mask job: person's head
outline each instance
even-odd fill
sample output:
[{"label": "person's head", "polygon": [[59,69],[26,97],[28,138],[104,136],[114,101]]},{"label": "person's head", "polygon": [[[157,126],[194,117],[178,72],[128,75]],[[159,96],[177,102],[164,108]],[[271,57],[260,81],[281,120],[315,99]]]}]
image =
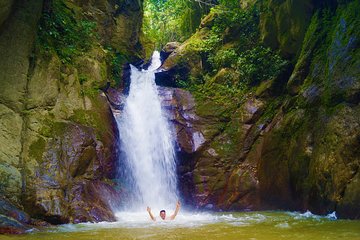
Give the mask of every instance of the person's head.
[{"label": "person's head", "polygon": [[166,211],[165,210],[161,210],[160,212],[160,216],[164,221],[166,217]]}]

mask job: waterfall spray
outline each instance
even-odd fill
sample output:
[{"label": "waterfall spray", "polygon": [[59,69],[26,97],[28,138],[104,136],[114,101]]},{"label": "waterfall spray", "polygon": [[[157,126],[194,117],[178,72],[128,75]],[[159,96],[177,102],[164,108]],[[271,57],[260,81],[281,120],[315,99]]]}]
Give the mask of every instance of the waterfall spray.
[{"label": "waterfall spray", "polygon": [[131,81],[129,94],[126,100],[123,112],[117,119],[121,142],[121,149],[125,163],[126,172],[129,176],[127,178],[127,184],[132,193],[131,203],[127,204],[137,209],[142,208],[147,205],[157,208],[173,207],[177,199],[176,167],[174,149],[174,141],[172,137],[169,123],[164,114],[161,107],[161,103],[155,81],[155,71],[161,64],[159,52],[154,52],[149,70],[139,70],[135,67],[131,65]]}]

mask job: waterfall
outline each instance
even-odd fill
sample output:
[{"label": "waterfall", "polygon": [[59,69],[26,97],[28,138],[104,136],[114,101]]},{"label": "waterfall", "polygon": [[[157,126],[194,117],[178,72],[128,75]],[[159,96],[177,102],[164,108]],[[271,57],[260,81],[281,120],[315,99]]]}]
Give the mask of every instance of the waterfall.
[{"label": "waterfall", "polygon": [[135,67],[131,65],[131,82],[128,96],[125,103],[123,111],[117,119],[121,142],[120,146],[122,154],[122,160],[125,161],[126,183],[131,192],[132,197],[130,201],[127,205],[127,208],[132,207],[136,209],[142,208],[147,205],[159,209],[167,207],[173,208],[178,197],[177,194],[176,167],[174,149],[174,141],[171,134],[170,124],[163,113],[157,87],[155,83],[155,71],[161,66],[160,55],[158,51],[153,53],[151,64],[147,70],[139,70]]}]

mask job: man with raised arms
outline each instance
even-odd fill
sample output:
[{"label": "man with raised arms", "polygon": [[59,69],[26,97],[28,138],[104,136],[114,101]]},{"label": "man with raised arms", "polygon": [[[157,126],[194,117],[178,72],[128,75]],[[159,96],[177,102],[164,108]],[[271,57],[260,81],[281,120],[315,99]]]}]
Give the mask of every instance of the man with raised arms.
[{"label": "man with raised arms", "polygon": [[[174,212],[170,217],[166,217],[166,212],[165,210],[161,210],[160,212],[160,216],[162,220],[174,220],[178,213],[180,209],[180,201],[178,201],[176,205],[176,208]],[[147,210],[149,214],[151,219],[154,221],[156,221],[156,219],[153,214],[152,215],[151,208],[149,207],[147,207]]]}]

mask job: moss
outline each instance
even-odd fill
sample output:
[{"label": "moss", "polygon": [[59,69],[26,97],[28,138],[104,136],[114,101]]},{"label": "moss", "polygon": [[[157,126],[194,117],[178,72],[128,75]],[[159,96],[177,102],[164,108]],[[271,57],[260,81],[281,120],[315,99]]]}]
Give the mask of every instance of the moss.
[{"label": "moss", "polygon": [[98,94],[90,97],[91,100],[94,107],[94,108],[99,109],[99,111],[87,110],[79,109],[74,111],[74,113],[70,118],[70,120],[85,126],[89,126],[94,128],[95,129],[95,133],[98,139],[104,139],[109,133],[112,134],[111,130],[111,126],[104,124],[104,117],[106,117],[101,114],[104,113],[100,110],[104,108],[96,99],[97,96],[98,98]]},{"label": "moss", "polygon": [[259,86],[257,88],[256,86],[255,95],[257,96],[261,96],[268,90],[272,87],[274,80],[272,79],[270,80],[261,82]]},{"label": "moss", "polygon": [[81,91],[82,96],[92,97],[92,98],[98,95],[99,95],[100,89],[99,91],[98,87],[86,87],[88,88],[83,88]]},{"label": "moss", "polygon": [[88,81],[88,76],[85,74],[79,74],[78,79],[79,79],[79,83],[82,85],[86,82]]},{"label": "moss", "polygon": [[42,162],[43,156],[43,154],[45,150],[45,140],[41,137],[39,137],[38,140],[32,143],[29,148],[29,153],[31,157],[35,159],[38,163]]},{"label": "moss", "polygon": [[[238,152],[239,149],[237,148],[238,146],[236,143],[236,138],[233,137],[233,135],[236,135],[237,130],[236,126],[235,128],[230,123],[225,130],[226,132],[222,134],[213,141],[211,142],[210,147],[214,149],[218,155],[219,154],[224,159],[231,159],[231,157],[235,157],[234,153]],[[232,132],[231,129],[235,130],[235,132]]]},{"label": "moss", "polygon": [[139,38],[140,41],[143,48],[144,54],[145,59],[150,59],[152,54],[155,49],[155,43],[150,40],[143,32],[141,32]]},{"label": "moss", "polygon": [[109,67],[110,65],[111,77],[112,79],[114,84],[112,85],[115,87],[117,87],[121,85],[122,84],[123,66],[123,65],[129,61],[128,57],[125,55],[121,53],[117,52],[110,47],[108,47],[107,49],[108,55],[107,60]]},{"label": "moss", "polygon": [[284,101],[285,97],[283,96],[279,96],[281,97],[273,98],[268,100],[265,105],[264,110],[258,122],[263,123],[267,122],[268,123],[272,121],[276,114],[279,110],[280,107]]},{"label": "moss", "polygon": [[57,54],[62,62],[70,64],[74,58],[82,54],[90,49],[96,37],[95,29],[96,27],[96,22],[90,21],[86,19],[79,9],[71,3],[65,2],[58,0],[54,0],[44,12],[40,20],[37,39],[37,46],[43,55],[52,55],[53,53]]},{"label": "moss", "polygon": [[42,121],[42,127],[39,132],[42,136],[51,138],[52,137],[61,135],[64,133],[67,126],[67,123],[65,122],[58,122],[51,118],[48,118]]}]

